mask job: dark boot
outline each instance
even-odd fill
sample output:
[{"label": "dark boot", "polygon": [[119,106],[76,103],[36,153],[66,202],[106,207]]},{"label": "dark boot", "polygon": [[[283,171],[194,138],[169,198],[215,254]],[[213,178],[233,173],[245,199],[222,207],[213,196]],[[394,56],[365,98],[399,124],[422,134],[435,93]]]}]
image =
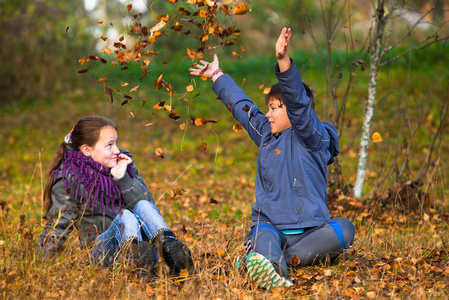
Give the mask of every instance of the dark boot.
[{"label": "dark boot", "polygon": [[155,277],[155,253],[153,248],[148,242],[144,241],[140,241],[136,238],[132,238],[131,240],[125,242],[122,247],[122,252],[124,255],[124,259],[128,260],[131,265],[133,269],[138,275],[142,276],[146,276]]},{"label": "dark boot", "polygon": [[185,277],[193,275],[194,271],[194,265],[191,253],[188,247],[178,240],[174,234],[174,233],[168,230],[162,230],[164,229],[158,231],[151,241],[151,243],[158,253],[160,255],[163,257],[171,272],[175,276],[181,276]]}]

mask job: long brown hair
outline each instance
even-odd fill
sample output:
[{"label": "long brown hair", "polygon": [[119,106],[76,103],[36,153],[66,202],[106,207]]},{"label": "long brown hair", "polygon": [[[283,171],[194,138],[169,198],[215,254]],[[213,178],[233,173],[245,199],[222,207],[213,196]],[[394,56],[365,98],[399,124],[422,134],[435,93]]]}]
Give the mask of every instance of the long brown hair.
[{"label": "long brown hair", "polygon": [[52,205],[51,194],[54,179],[52,175],[53,171],[59,168],[64,159],[64,153],[68,150],[68,146],[75,151],[80,151],[81,146],[84,145],[91,147],[95,146],[100,136],[101,129],[108,126],[115,128],[114,123],[110,120],[102,117],[94,116],[89,116],[79,120],[72,130],[70,140],[68,144],[64,141],[58,146],[56,154],[50,165],[48,172],[48,178],[44,189],[43,202],[45,211],[48,212]]}]

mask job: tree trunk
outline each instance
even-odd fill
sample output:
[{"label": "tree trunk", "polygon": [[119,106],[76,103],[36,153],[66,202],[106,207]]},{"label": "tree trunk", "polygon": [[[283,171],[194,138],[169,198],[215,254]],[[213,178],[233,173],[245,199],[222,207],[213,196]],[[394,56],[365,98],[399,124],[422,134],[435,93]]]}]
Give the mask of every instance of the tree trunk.
[{"label": "tree trunk", "polygon": [[376,24],[375,33],[370,60],[368,93],[365,108],[365,112],[362,127],[360,145],[359,149],[357,171],[353,194],[356,199],[361,199],[365,180],[370,137],[370,131],[373,119],[376,100],[377,83],[379,66],[383,53],[383,38],[385,27],[387,20],[384,8],[385,0],[377,0],[378,5],[376,9]]}]

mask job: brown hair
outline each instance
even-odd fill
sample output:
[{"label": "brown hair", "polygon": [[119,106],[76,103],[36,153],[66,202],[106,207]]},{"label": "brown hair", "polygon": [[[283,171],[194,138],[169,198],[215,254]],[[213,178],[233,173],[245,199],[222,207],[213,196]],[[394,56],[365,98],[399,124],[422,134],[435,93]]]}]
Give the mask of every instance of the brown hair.
[{"label": "brown hair", "polygon": [[[269,101],[273,99],[275,99],[279,100],[281,104],[280,106],[285,105],[284,101],[282,91],[279,83],[276,83],[271,86],[269,93],[265,95],[265,102],[268,106]],[[306,91],[307,96],[310,98],[312,109],[316,108],[315,107],[315,102],[314,93],[312,89],[305,83],[303,82],[304,87]]]},{"label": "brown hair", "polygon": [[63,161],[64,157],[64,153],[68,150],[68,146],[75,151],[80,151],[80,147],[85,144],[90,147],[95,146],[100,136],[101,129],[108,126],[115,128],[114,123],[110,120],[102,117],[94,116],[89,116],[79,120],[72,130],[71,133],[71,138],[68,144],[64,141],[58,146],[56,154],[50,165],[48,172],[48,178],[44,190],[43,202],[45,211],[48,212],[52,205],[51,194],[54,179],[52,173],[59,168]]}]

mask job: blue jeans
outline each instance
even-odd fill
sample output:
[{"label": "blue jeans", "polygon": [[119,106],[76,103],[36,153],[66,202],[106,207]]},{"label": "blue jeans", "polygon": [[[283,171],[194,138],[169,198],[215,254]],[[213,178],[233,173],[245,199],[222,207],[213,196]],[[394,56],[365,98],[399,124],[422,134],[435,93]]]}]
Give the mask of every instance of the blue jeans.
[{"label": "blue jeans", "polygon": [[[151,202],[144,200],[140,200],[135,206],[132,213],[129,209],[124,209],[121,213],[116,216],[109,228],[98,236],[95,244],[91,252],[91,257],[94,263],[100,263],[105,266],[110,266],[113,262],[115,258],[125,241],[135,238],[142,242],[142,230],[149,239],[151,240],[160,229],[170,230],[157,207]],[[154,250],[155,262],[157,257]]]}]

